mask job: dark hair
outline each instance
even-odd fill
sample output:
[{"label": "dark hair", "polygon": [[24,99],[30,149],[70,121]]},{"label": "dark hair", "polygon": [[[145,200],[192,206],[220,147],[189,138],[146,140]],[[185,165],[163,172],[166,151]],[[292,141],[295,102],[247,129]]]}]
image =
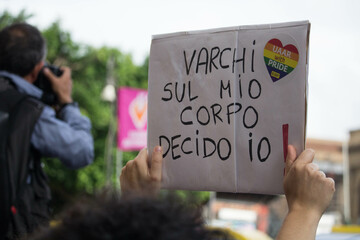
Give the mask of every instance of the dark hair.
[{"label": "dark hair", "polygon": [[196,210],[196,208],[179,202],[164,200],[143,198],[117,199],[112,199],[108,200],[99,200],[89,203],[80,202],[69,210],[58,226],[46,230],[31,239],[38,240],[46,239],[49,240],[65,240],[69,239],[74,240],[86,239],[88,240],[95,239],[99,240],[118,239],[145,240],[145,239],[168,240],[181,240],[185,239],[190,240],[195,240],[208,239],[209,232],[204,226],[200,210]]},{"label": "dark hair", "polygon": [[46,44],[44,39],[38,29],[28,24],[24,23],[17,23],[6,27],[0,31],[0,70],[4,70],[18,75],[23,77],[30,73],[34,68],[40,61],[44,60],[46,53]]}]

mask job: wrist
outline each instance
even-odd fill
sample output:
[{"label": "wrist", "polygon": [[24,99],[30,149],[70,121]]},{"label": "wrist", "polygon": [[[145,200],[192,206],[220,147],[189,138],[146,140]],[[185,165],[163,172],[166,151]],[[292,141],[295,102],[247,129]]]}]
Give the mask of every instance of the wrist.
[{"label": "wrist", "polygon": [[317,224],[319,221],[322,215],[323,214],[316,210],[311,208],[301,207],[293,207],[291,208],[290,208],[288,213],[287,216],[295,217],[302,220],[307,222],[310,224]]},{"label": "wrist", "polygon": [[70,105],[76,107],[78,107],[78,103],[76,102],[68,102],[70,103],[59,104],[57,107],[56,111],[58,114],[66,107]]},{"label": "wrist", "polygon": [[71,97],[68,97],[64,98],[59,98],[59,101],[60,105],[64,105],[73,103],[73,99]]},{"label": "wrist", "polygon": [[295,209],[291,209],[286,216],[276,239],[279,240],[286,240],[291,239],[302,240],[315,239],[317,229],[319,221],[321,216],[315,212],[306,210]]}]

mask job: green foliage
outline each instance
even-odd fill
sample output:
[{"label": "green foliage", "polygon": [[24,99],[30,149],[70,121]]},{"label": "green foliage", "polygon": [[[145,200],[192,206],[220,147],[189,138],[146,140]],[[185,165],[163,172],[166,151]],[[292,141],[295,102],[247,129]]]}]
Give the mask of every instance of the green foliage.
[{"label": "green foliage", "polygon": [[[48,174],[53,184],[53,191],[57,189],[56,186],[62,186],[61,191],[57,191],[57,195],[62,199],[69,199],[65,201],[71,201],[72,197],[85,192],[91,194],[104,187],[106,179],[105,172],[105,145],[110,122],[115,113],[112,109],[109,103],[101,100],[101,92],[105,86],[107,74],[107,63],[110,57],[115,60],[114,75],[116,82],[116,86],[128,86],[140,88],[147,88],[147,71],[148,61],[145,61],[143,65],[137,67],[133,62],[131,55],[122,53],[119,49],[107,47],[95,48],[89,46],[80,44],[73,41],[70,34],[62,29],[59,22],[56,22],[42,32],[47,41],[48,45],[48,62],[52,64],[69,66],[72,70],[73,86],[73,99],[78,102],[82,113],[90,118],[93,128],[92,132],[94,137],[95,159],[93,164],[85,168],[73,172],[58,165],[56,173],[50,170],[53,166],[47,165]],[[113,150],[112,165],[114,169],[111,181],[115,187],[117,181],[115,172],[115,150]],[[136,152],[123,153],[123,161],[126,162],[136,156]]]},{"label": "green foliage", "polygon": [[73,42],[71,38],[70,33],[63,31],[60,26],[60,22],[58,20],[42,32],[42,33],[47,42],[47,59],[48,61],[57,65],[68,65],[72,63],[77,60],[79,53],[80,48],[79,44]]},{"label": "green foliage", "polygon": [[[105,152],[105,145],[111,119],[114,117],[114,112],[109,103],[101,100],[101,92],[105,86],[107,73],[107,65],[108,59],[113,58],[115,63],[114,70],[115,84],[117,87],[122,86],[128,86],[138,88],[147,88],[148,68],[149,58],[145,59],[142,65],[138,66],[134,64],[131,55],[124,53],[117,49],[105,46],[100,48],[96,48],[73,41],[70,33],[62,29],[60,22],[58,20],[42,31],[43,35],[46,39],[48,52],[47,57],[47,61],[51,64],[59,66],[68,66],[72,69],[73,89],[73,99],[79,103],[80,109],[83,114],[89,117],[92,123],[92,133],[94,138],[95,156],[94,163],[80,170],[71,170],[67,169],[56,159],[47,159],[44,161],[45,165],[45,170],[49,178],[53,196],[53,204],[56,212],[66,204],[73,201],[79,194],[93,194],[105,186],[106,177],[104,156]],[[9,12],[5,11],[0,16],[0,29],[14,22],[25,21],[32,17],[23,10],[14,18]],[[194,192],[176,191],[180,197],[194,199],[198,202],[205,202],[210,195],[206,192]],[[122,165],[136,156],[137,152],[123,152],[123,158]],[[114,186],[118,182],[115,169],[115,146],[113,146],[113,176],[111,180]]]},{"label": "green foliage", "polygon": [[5,10],[1,13],[0,14],[0,29],[2,29],[5,27],[14,23],[25,22],[34,15],[31,14],[27,14],[25,10],[20,11],[18,15],[16,16],[12,16],[11,13]]}]

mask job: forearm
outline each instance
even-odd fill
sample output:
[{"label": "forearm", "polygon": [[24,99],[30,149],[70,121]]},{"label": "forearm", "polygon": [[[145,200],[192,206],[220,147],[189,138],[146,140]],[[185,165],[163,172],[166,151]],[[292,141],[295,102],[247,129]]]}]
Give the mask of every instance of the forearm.
[{"label": "forearm", "polygon": [[70,125],[72,129],[78,130],[82,130],[90,133],[91,129],[91,123],[89,119],[81,114],[76,102],[72,104],[66,105],[58,114],[59,119],[60,119]]},{"label": "forearm", "polygon": [[279,240],[287,240],[291,239],[302,240],[311,240],[315,239],[317,227],[320,219],[321,215],[305,210],[303,211],[297,210],[299,211],[290,211],[287,215],[283,223],[278,235],[276,239]]},{"label": "forearm", "polygon": [[315,155],[314,151],[310,149],[305,150],[296,158],[296,152],[294,147],[290,145],[288,148],[288,154],[286,160],[286,165],[284,181],[284,190],[289,208],[289,212],[285,219],[278,235],[277,240],[286,240],[290,239],[303,240],[314,240],[316,235],[317,226],[323,213],[329,205],[335,190],[335,185],[334,180],[330,178],[326,178],[326,175],[320,171],[318,166],[312,163]]},{"label": "forearm", "polygon": [[69,106],[67,106],[64,112],[63,120],[55,119],[55,113],[51,108],[46,107],[35,126],[31,141],[34,147],[45,157],[55,157],[60,159],[65,166],[74,169],[86,166],[92,162],[94,157],[93,139],[91,133],[91,122],[85,117],[81,116],[77,108]]}]

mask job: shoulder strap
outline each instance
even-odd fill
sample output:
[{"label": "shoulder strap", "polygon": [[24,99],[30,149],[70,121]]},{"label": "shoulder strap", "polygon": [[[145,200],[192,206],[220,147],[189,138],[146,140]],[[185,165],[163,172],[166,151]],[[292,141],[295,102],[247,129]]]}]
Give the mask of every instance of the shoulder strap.
[{"label": "shoulder strap", "polygon": [[9,183],[8,164],[6,160],[6,146],[8,131],[7,131],[9,123],[9,113],[0,111],[0,192],[1,190],[0,199],[0,239],[3,239],[7,231],[7,227],[10,217],[10,213],[8,210],[10,206],[10,194],[6,194],[6,192],[9,192]]},{"label": "shoulder strap", "polygon": [[5,236],[10,218],[11,197],[13,193],[11,192],[10,181],[10,171],[9,164],[7,160],[7,143],[9,132],[10,121],[10,117],[11,109],[20,102],[27,96],[22,94],[17,93],[15,89],[9,89],[0,93],[0,189],[1,193],[0,196],[0,216],[2,216],[0,219],[0,236]]},{"label": "shoulder strap", "polygon": [[[20,93],[14,89],[7,89],[7,90],[0,92],[0,217],[0,236],[6,234],[11,216],[11,207],[13,202],[16,197],[19,186],[26,181],[24,179],[26,176],[28,162],[23,156],[28,156],[30,150],[14,151],[11,146],[15,144],[19,144],[18,147],[21,148],[24,144],[29,146],[28,148],[30,149],[30,139],[25,139],[25,136],[30,136],[34,126],[42,110],[41,104],[34,100],[28,95]],[[35,107],[31,107],[38,104],[38,111],[34,111]]]}]

